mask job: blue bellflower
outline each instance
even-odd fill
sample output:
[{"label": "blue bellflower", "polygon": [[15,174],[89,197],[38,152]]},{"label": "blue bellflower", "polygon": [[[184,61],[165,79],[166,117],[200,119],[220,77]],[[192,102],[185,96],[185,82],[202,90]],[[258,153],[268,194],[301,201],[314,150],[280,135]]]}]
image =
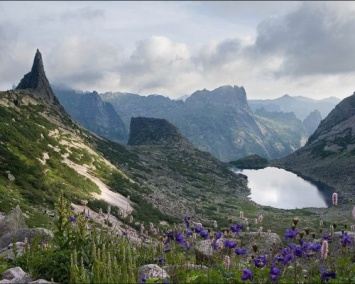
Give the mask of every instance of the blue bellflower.
[{"label": "blue bellflower", "polygon": [[342,241],[341,240],[342,246],[342,247],[346,247],[348,245],[346,244],[351,244],[351,240],[350,236],[348,236],[347,232],[344,232],[341,237]]},{"label": "blue bellflower", "polygon": [[254,263],[256,267],[261,268],[265,266],[267,262],[267,257],[265,256],[259,256],[254,259]]},{"label": "blue bellflower", "polygon": [[280,269],[273,265],[270,270],[270,275],[269,279],[272,281],[277,281],[280,275],[281,274]]},{"label": "blue bellflower", "polygon": [[200,225],[196,225],[194,229],[196,231],[194,232],[200,233],[203,229],[204,228]]},{"label": "blue bellflower", "polygon": [[243,272],[243,274],[241,278],[244,281],[248,280],[252,281],[253,277],[252,271],[248,269],[244,269]]},{"label": "blue bellflower", "polygon": [[68,217],[69,220],[70,221],[74,223],[76,223],[76,218],[72,216]]},{"label": "blue bellflower", "polygon": [[246,253],[246,249],[244,248],[239,248],[235,250],[236,255],[245,255]]},{"label": "blue bellflower", "polygon": [[235,241],[231,240],[225,240],[224,242],[224,246],[230,249],[232,249],[236,247],[237,245],[237,243]]},{"label": "blue bellflower", "polygon": [[295,239],[295,237],[301,232],[297,229],[296,228],[293,232],[292,230],[288,228],[287,230],[286,228],[285,236],[285,240],[291,239]]},{"label": "blue bellflower", "polygon": [[222,236],[223,235],[222,232],[219,231],[216,233],[215,234],[216,239],[220,239]]},{"label": "blue bellflower", "polygon": [[199,234],[200,234],[201,238],[206,239],[208,239],[209,235],[209,234],[208,230],[204,230],[202,229]]},{"label": "blue bellflower", "polygon": [[181,244],[184,244],[185,242],[185,240],[182,234],[183,233],[177,233],[175,237],[175,241]]},{"label": "blue bellflower", "polygon": [[335,279],[336,279],[336,275],[335,272],[327,270],[323,270],[319,273],[321,273],[321,281],[327,283],[328,283],[328,282],[330,278]]}]

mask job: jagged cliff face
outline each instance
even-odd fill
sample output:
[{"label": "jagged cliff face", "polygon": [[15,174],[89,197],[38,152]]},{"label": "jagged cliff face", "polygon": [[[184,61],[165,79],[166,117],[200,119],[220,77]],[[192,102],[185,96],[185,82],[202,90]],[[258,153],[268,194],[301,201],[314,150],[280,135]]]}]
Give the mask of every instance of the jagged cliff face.
[{"label": "jagged cliff face", "polygon": [[54,88],[57,97],[66,110],[73,118],[87,129],[98,135],[119,143],[126,144],[128,139],[128,131],[125,125],[111,104],[103,101],[97,92],[92,92],[80,93],[68,88],[56,86]]},{"label": "jagged cliff face", "polygon": [[30,72],[25,75],[16,88],[16,90],[25,89],[29,89],[35,91],[39,96],[41,98],[48,102],[52,102],[56,101],[54,93],[51,87],[45,74],[43,63],[42,56],[38,49],[37,50],[32,67]]},{"label": "jagged cliff face", "polygon": [[320,124],[316,131],[309,139],[305,146],[289,156],[276,163],[285,168],[297,171],[316,180],[322,181],[349,195],[354,194],[355,178],[355,172],[353,167],[355,160],[355,94],[341,101]]},{"label": "jagged cliff face", "polygon": [[179,131],[174,125],[163,119],[150,118],[138,117],[134,117],[131,119],[130,130],[130,134],[128,142],[128,145],[134,146],[143,145],[175,145],[181,143],[187,145],[192,146],[185,137],[183,137]]},{"label": "jagged cliff face", "polygon": [[315,110],[309,114],[303,121],[303,124],[307,131],[308,136],[311,136],[317,129],[322,119],[320,112],[317,110]]},{"label": "jagged cliff face", "polygon": [[223,86],[212,91],[205,90],[196,92],[189,97],[185,102],[185,107],[187,111],[187,115],[181,116],[179,121],[175,122],[187,138],[201,149],[209,152],[223,161],[230,161],[254,153],[264,157],[270,158],[267,147],[263,142],[263,135],[254,118],[254,116],[247,102],[245,91],[243,87]]}]

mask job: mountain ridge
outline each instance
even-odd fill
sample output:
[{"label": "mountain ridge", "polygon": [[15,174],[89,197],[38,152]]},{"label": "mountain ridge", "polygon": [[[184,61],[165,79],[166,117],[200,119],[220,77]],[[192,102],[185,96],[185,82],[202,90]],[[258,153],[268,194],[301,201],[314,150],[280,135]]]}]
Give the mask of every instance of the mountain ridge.
[{"label": "mountain ridge", "polygon": [[290,155],[280,160],[272,162],[273,164],[303,175],[311,178],[314,180],[323,182],[331,186],[341,193],[345,196],[350,198],[354,192],[355,182],[355,173],[352,166],[355,161],[355,92],[354,94],[342,100],[329,114],[326,118],[322,120],[317,129],[309,139],[304,147],[299,149]]},{"label": "mountain ridge", "polygon": [[[246,93],[244,87],[225,85],[211,91],[204,89],[195,92],[184,101],[175,101],[163,96],[141,96],[134,94],[111,93],[99,94],[104,100],[110,102],[121,116],[127,126],[131,117],[144,117],[163,118],[174,124],[187,139],[201,150],[209,152],[222,161],[231,161],[255,153],[265,158],[279,158],[288,154],[303,145],[305,130],[295,127],[295,123],[288,126],[278,120],[264,125],[266,121],[255,115],[249,106]],[[273,133],[278,133],[274,137],[268,132],[271,128]],[[297,123],[303,127],[301,120]]]}]

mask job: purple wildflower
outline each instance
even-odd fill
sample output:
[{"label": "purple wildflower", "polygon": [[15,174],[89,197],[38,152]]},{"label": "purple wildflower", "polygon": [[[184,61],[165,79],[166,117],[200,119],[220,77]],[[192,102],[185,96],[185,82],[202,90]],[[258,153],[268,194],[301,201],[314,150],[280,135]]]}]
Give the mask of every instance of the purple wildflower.
[{"label": "purple wildflower", "polygon": [[309,250],[314,251],[320,251],[321,247],[322,246],[318,243],[315,242],[313,243],[309,246]]},{"label": "purple wildflower", "polygon": [[186,236],[188,237],[192,235],[194,233],[190,230],[186,230],[185,233]]},{"label": "purple wildflower", "polygon": [[196,231],[194,232],[200,233],[203,229],[203,227],[199,224],[197,225],[196,225],[194,229]]},{"label": "purple wildflower", "polygon": [[243,229],[243,224],[235,224],[230,226],[230,230],[236,234],[237,237],[239,230]]},{"label": "purple wildflower", "polygon": [[206,239],[209,237],[209,233],[208,230],[201,230],[199,234],[200,234],[201,238]]},{"label": "purple wildflower", "polygon": [[149,277],[147,275],[143,275],[141,279],[141,282],[143,283],[147,282],[146,281]]},{"label": "purple wildflower", "polygon": [[253,277],[252,271],[248,269],[244,269],[243,272],[243,274],[241,278],[244,281],[248,280],[252,281]]},{"label": "purple wildflower", "polygon": [[224,246],[230,249],[232,249],[236,247],[237,245],[237,243],[235,241],[231,240],[225,240],[224,242]]},{"label": "purple wildflower", "polygon": [[287,230],[286,228],[285,239],[285,240],[290,239],[295,239],[295,238],[299,233],[300,231],[297,229],[296,228],[293,232],[292,230],[288,228]]},{"label": "purple wildflower", "polygon": [[239,248],[235,250],[235,253],[238,255],[245,255],[246,253],[246,249],[244,248]]},{"label": "purple wildflower", "polygon": [[306,242],[302,240],[301,239],[300,243],[302,250],[308,250],[310,246],[310,243]]},{"label": "purple wildflower", "polygon": [[166,244],[165,245],[163,249],[164,254],[165,253],[170,252],[171,248],[170,246],[170,242],[169,242]]},{"label": "purple wildflower", "polygon": [[222,236],[223,235],[222,232],[219,231],[216,233],[215,234],[216,239],[220,239]]},{"label": "purple wildflower", "polygon": [[348,236],[347,232],[344,232],[341,237],[342,241],[341,240],[342,244],[342,247],[346,247],[347,244],[351,244],[351,240],[350,236]]},{"label": "purple wildflower", "polygon": [[177,233],[175,237],[175,241],[181,244],[184,244],[185,242],[185,240],[182,234],[183,233]]},{"label": "purple wildflower", "polygon": [[293,256],[291,252],[287,249],[283,249],[281,253],[282,253],[282,254],[276,257],[276,261],[279,262],[284,263],[282,264],[287,265],[290,261],[291,260],[293,259]]},{"label": "purple wildflower", "polygon": [[69,220],[70,221],[74,223],[76,223],[76,218],[72,216],[68,217]]},{"label": "purple wildflower", "polygon": [[325,240],[330,241],[331,239],[331,238],[329,234],[323,234],[322,236],[323,240]]},{"label": "purple wildflower", "polygon": [[301,247],[298,246],[294,248],[294,255],[298,257],[302,257],[303,251]]},{"label": "purple wildflower", "polygon": [[154,261],[154,263],[157,263],[159,265],[165,265],[165,258],[163,257],[158,257],[160,258],[156,258]]},{"label": "purple wildflower", "polygon": [[280,269],[273,265],[270,270],[270,278],[268,278],[272,281],[277,281],[280,275],[281,274]]},{"label": "purple wildflower", "polygon": [[330,278],[335,279],[336,279],[336,275],[335,272],[327,270],[323,270],[319,273],[321,273],[321,281],[324,282],[328,283],[328,282]]},{"label": "purple wildflower", "polygon": [[169,241],[170,240],[174,240],[174,232],[172,231],[168,231],[166,234],[166,235]]},{"label": "purple wildflower", "polygon": [[254,263],[256,267],[261,268],[265,266],[267,262],[267,260],[266,256],[259,256],[254,259]]}]

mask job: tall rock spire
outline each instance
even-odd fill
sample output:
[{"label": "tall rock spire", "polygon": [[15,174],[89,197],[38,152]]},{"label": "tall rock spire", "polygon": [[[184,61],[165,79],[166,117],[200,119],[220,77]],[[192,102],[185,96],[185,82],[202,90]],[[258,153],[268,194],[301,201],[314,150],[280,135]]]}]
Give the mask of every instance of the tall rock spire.
[{"label": "tall rock spire", "polygon": [[31,71],[25,75],[19,84],[16,88],[16,90],[23,89],[31,89],[35,90],[39,97],[49,102],[55,101],[55,96],[53,91],[45,74],[42,58],[40,51],[37,49]]}]

